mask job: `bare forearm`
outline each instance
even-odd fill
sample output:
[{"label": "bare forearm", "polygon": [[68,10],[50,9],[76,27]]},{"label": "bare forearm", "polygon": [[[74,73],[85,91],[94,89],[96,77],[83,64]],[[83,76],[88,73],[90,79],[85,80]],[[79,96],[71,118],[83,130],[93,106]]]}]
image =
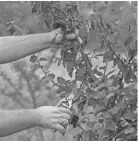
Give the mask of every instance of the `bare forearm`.
[{"label": "bare forearm", "polygon": [[32,54],[38,52],[42,51],[43,50],[49,48],[50,43],[52,39],[50,38],[52,38],[50,33],[44,33],[40,34],[37,34],[21,36],[12,36],[0,37],[0,64],[7,63],[17,60]]},{"label": "bare forearm", "polygon": [[26,129],[34,127],[39,125],[39,121],[35,112],[35,110],[19,110],[17,111],[0,111],[0,137],[2,137],[7,136]]}]

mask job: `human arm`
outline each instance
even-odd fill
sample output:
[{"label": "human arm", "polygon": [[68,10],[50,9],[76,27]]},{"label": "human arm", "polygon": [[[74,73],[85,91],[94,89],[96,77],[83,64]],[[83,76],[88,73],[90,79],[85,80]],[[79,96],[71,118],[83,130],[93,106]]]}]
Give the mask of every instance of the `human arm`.
[{"label": "human arm", "polygon": [[[47,49],[51,46],[52,40],[55,36],[56,38],[55,42],[52,46],[55,47],[59,46],[60,42],[61,44],[62,38],[61,29],[58,29],[51,32],[45,33],[41,33],[29,35],[17,36],[8,36],[0,37],[0,64],[8,63],[25,57],[34,53],[39,52],[43,50]],[[67,39],[74,39],[75,37],[75,35],[69,35],[68,34]]]},{"label": "human arm", "polygon": [[[39,126],[43,127],[47,129],[51,129],[52,128],[57,130],[60,132],[64,133],[65,131],[64,125],[65,127],[68,123],[69,118],[70,120],[70,116],[71,112],[66,108],[56,107],[49,106],[45,106],[35,109],[29,109],[13,111],[14,110],[0,110],[0,137],[2,137],[10,135],[21,131],[27,129]],[[64,124],[63,122],[64,120]]]}]

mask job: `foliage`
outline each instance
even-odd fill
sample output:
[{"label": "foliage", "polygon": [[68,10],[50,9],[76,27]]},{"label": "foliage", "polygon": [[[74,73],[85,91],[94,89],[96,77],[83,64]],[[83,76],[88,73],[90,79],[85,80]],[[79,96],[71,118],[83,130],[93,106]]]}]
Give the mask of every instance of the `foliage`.
[{"label": "foliage", "polygon": [[[85,140],[88,141],[102,141],[100,140],[109,141],[113,140],[120,141],[135,141],[137,138],[136,134],[137,130],[136,126],[137,122],[136,109],[137,90],[134,86],[137,82],[137,59],[136,61],[137,53],[137,36],[136,31],[137,27],[136,20],[137,2],[67,2],[46,1],[42,2],[31,2],[32,9],[32,13],[39,16],[39,21],[41,26],[45,25],[49,31],[61,27],[64,33],[64,37],[67,33],[71,33],[80,32],[76,40],[68,41],[63,37],[63,42],[61,45],[60,58],[54,57],[52,62],[66,69],[71,79],[67,80],[61,76],[57,76],[53,73],[47,72],[41,63],[43,62],[52,61],[44,57],[39,57],[34,54],[31,56],[30,60],[34,65],[35,70],[40,69],[45,73],[41,80],[47,79],[51,81],[54,86],[58,87],[57,92],[60,98],[68,97],[68,96],[75,88],[75,97],[72,110],[74,115],[70,125],[75,129],[79,126],[80,132],[73,138],[79,141]],[[94,52],[85,53],[86,46],[90,40],[93,33],[96,33],[96,42],[97,46]],[[80,8],[85,4],[90,14],[87,17],[82,15]],[[93,60],[102,58],[103,62],[102,66],[93,66]],[[113,70],[108,71],[108,65],[112,62],[113,64]],[[118,53],[117,50],[119,48],[123,49],[123,53]],[[80,44],[79,37],[83,40],[83,45]],[[128,36],[124,38],[122,34],[127,33]],[[103,53],[99,52],[104,49]]]}]

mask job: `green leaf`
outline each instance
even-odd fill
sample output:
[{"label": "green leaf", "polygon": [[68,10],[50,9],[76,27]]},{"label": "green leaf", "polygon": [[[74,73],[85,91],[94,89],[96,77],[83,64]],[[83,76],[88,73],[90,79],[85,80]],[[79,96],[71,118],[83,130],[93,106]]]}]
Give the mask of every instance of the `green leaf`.
[{"label": "green leaf", "polygon": [[96,91],[92,90],[90,90],[90,94],[92,97],[97,96],[97,95]]},{"label": "green leaf", "polygon": [[59,58],[58,61],[57,65],[60,66],[62,59],[63,58]]},{"label": "green leaf", "polygon": [[98,8],[98,12],[100,12],[100,13],[105,11],[107,8],[106,6],[102,6]]},{"label": "green leaf", "polygon": [[137,89],[133,89],[132,92],[135,94],[133,95],[137,95]]},{"label": "green leaf", "polygon": [[87,126],[90,128],[93,128],[96,122],[87,122]]},{"label": "green leaf", "polygon": [[61,98],[65,98],[67,94],[67,92],[64,92],[60,94],[59,97]]},{"label": "green leaf", "polygon": [[99,69],[101,69],[105,70],[106,66],[102,66],[104,67],[99,67]]},{"label": "green leaf", "polygon": [[128,37],[128,39],[124,42],[124,46],[126,46],[132,42],[133,41],[133,37],[131,36],[132,37]]},{"label": "green leaf", "polygon": [[93,135],[93,134],[92,130],[89,130],[88,133],[88,138],[89,140],[87,141],[92,141]]},{"label": "green leaf", "polygon": [[78,69],[75,73],[76,78],[81,77],[83,77],[84,73],[84,68],[79,68],[81,69]]},{"label": "green leaf", "polygon": [[35,63],[37,59],[37,56],[33,55],[30,57],[30,62]]},{"label": "green leaf", "polygon": [[134,132],[134,128],[133,127],[131,128],[128,129],[128,128],[124,130],[125,135],[126,134],[133,133]]},{"label": "green leaf", "polygon": [[45,76],[43,77],[42,77],[40,81],[44,80],[45,78],[46,80],[46,76]]},{"label": "green leaf", "polygon": [[110,135],[114,132],[112,130],[106,129],[105,129],[103,133],[104,138],[105,137],[109,137],[109,135]]},{"label": "green leaf", "polygon": [[102,53],[100,54],[95,55],[96,57],[105,55]]},{"label": "green leaf", "polygon": [[33,71],[34,69],[35,71],[39,68],[41,67],[37,64],[36,63],[33,67]]},{"label": "green leaf", "polygon": [[60,94],[66,90],[61,89],[63,88],[59,88],[55,91],[59,94]]},{"label": "green leaf", "polygon": [[98,122],[103,124],[104,120],[105,119],[98,119]]},{"label": "green leaf", "polygon": [[64,86],[60,85],[60,86],[57,90],[56,92],[59,94],[61,94],[63,92],[69,93],[73,90],[69,87],[68,86]]},{"label": "green leaf", "polygon": [[116,77],[115,76],[113,83],[114,88],[115,87],[119,85],[119,79]]},{"label": "green leaf", "polygon": [[90,97],[88,100],[88,106],[92,106],[95,107],[98,102],[98,100],[93,98],[94,97]]},{"label": "green leaf", "polygon": [[131,121],[131,119],[134,114],[134,113],[129,110],[123,115],[124,119],[130,119]]},{"label": "green leaf", "polygon": [[110,71],[105,75],[107,76],[113,73],[114,72],[116,71],[114,70]]},{"label": "green leaf", "polygon": [[113,120],[109,119],[107,119],[105,120],[106,128],[107,129],[114,131],[115,129],[116,124]]},{"label": "green leaf", "polygon": [[77,141],[81,141],[81,136],[79,134],[77,137]]},{"label": "green leaf", "polygon": [[74,62],[67,62],[67,70],[70,77],[72,77],[73,70],[74,66]]},{"label": "green leaf", "polygon": [[32,13],[36,13],[37,11],[36,7],[34,6],[32,9]]},{"label": "green leaf", "polygon": [[77,106],[79,110],[83,111],[84,107],[84,105],[81,101]]},{"label": "green leaf", "polygon": [[71,88],[68,86],[61,86],[62,89],[68,93],[71,93],[72,92],[72,88]]},{"label": "green leaf", "polygon": [[130,80],[130,73],[129,72],[125,75],[124,79],[127,84],[129,84]]},{"label": "green leaf", "polygon": [[120,108],[118,106],[114,106],[111,110],[110,108],[110,112],[113,114],[114,114],[118,113]]},{"label": "green leaf", "polygon": [[38,60],[41,61],[48,61],[48,59],[43,57],[42,57]]},{"label": "green leaf", "polygon": [[102,76],[104,74],[96,69],[94,69],[93,72],[94,73],[98,75],[98,76]]},{"label": "green leaf", "polygon": [[52,79],[56,78],[55,77],[55,74],[52,73],[47,75]]},{"label": "green leaf", "polygon": [[65,84],[66,83],[65,79],[61,77],[57,77],[57,82],[60,84]]},{"label": "green leaf", "polygon": [[103,58],[103,63],[105,63],[113,60],[113,54],[110,50],[109,52],[105,52]]},{"label": "green leaf", "polygon": [[123,71],[123,76],[124,76],[128,73],[129,69],[127,65],[123,65],[123,69],[122,73]]}]

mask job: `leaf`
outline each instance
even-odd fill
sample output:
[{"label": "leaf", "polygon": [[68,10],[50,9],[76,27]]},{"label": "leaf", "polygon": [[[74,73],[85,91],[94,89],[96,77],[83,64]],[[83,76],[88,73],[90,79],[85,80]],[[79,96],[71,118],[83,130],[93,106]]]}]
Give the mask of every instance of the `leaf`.
[{"label": "leaf", "polygon": [[32,13],[36,13],[37,11],[36,7],[34,6],[32,9]]},{"label": "leaf", "polygon": [[65,84],[66,83],[65,79],[61,77],[57,77],[57,82],[60,84]]},{"label": "leaf", "polygon": [[84,73],[84,68],[79,68],[75,73],[76,78],[81,77],[83,77]]},{"label": "leaf", "polygon": [[104,67],[99,67],[100,71],[101,69],[105,70],[106,66],[102,66]]},{"label": "leaf", "polygon": [[93,135],[93,134],[92,130],[89,130],[88,133],[88,138],[89,140],[87,141],[92,141]]},{"label": "leaf", "polygon": [[132,92],[135,94],[133,95],[137,95],[137,89],[133,89]]},{"label": "leaf", "polygon": [[94,90],[90,90],[90,95],[92,95],[92,97],[97,96],[97,94]]},{"label": "leaf", "polygon": [[104,74],[96,69],[94,69],[93,72],[99,76],[102,76]]},{"label": "leaf", "polygon": [[128,72],[129,70],[127,69],[129,69],[127,65],[123,65],[123,69],[122,73],[123,71],[123,76],[125,76]]},{"label": "leaf", "polygon": [[55,74],[52,73],[47,75],[52,79],[56,78],[55,77]]},{"label": "leaf", "polygon": [[103,124],[104,120],[105,119],[98,119],[98,122]]},{"label": "leaf", "polygon": [[94,97],[90,97],[88,100],[88,106],[92,106],[95,107],[98,102],[98,100],[93,98]]},{"label": "leaf", "polygon": [[107,76],[113,73],[115,70],[111,70],[113,71],[109,71],[106,75]]},{"label": "leaf", "polygon": [[114,114],[118,113],[120,108],[118,106],[114,106],[111,110],[110,108],[110,112],[113,114]]},{"label": "leaf", "polygon": [[90,128],[93,128],[96,122],[87,122],[87,126]]},{"label": "leaf", "polygon": [[41,61],[48,61],[48,59],[43,57],[42,57],[38,60]]},{"label": "leaf", "polygon": [[61,84],[61,88],[68,93],[71,93],[72,92],[72,88],[71,88],[68,86],[62,86]]},{"label": "leaf", "polygon": [[105,63],[113,60],[113,54],[110,50],[109,52],[105,52],[103,58],[103,63]]},{"label": "leaf", "polygon": [[33,71],[34,69],[35,71],[39,68],[41,67],[37,64],[36,63],[33,67]]},{"label": "leaf", "polygon": [[113,133],[113,131],[108,129],[105,129],[103,133],[104,137],[107,137]]},{"label": "leaf", "polygon": [[115,87],[119,85],[119,79],[116,77],[115,76],[113,83],[114,88]]},{"label": "leaf", "polygon": [[77,137],[77,141],[81,141],[81,136],[79,134]]},{"label": "leaf", "polygon": [[60,66],[62,59],[63,58],[59,58],[58,61],[57,65]]},{"label": "leaf", "polygon": [[37,59],[37,56],[33,55],[30,57],[30,62],[35,63]]},{"label": "leaf", "polygon": [[133,133],[134,132],[134,128],[133,127],[129,129],[128,128],[124,130],[125,135],[126,134]]},{"label": "leaf", "polygon": [[73,90],[69,87],[68,86],[64,86],[60,85],[60,87],[55,91],[59,94],[61,94],[63,92],[69,93]]},{"label": "leaf", "polygon": [[46,80],[46,76],[45,76],[43,77],[42,77],[40,81],[44,80],[45,78]]},{"label": "leaf", "polygon": [[65,98],[67,94],[67,92],[64,92],[60,94],[59,97],[61,98]]},{"label": "leaf", "polygon": [[96,57],[105,55],[102,53],[100,54],[95,55]]},{"label": "leaf", "polygon": [[130,73],[129,72],[125,75],[124,79],[127,84],[129,84],[130,80]]},{"label": "leaf", "polygon": [[74,66],[74,62],[67,62],[67,70],[70,77],[72,77],[73,70]]},{"label": "leaf", "polygon": [[128,37],[128,39],[124,42],[124,46],[126,46],[132,42],[133,41],[133,37]]},{"label": "leaf", "polygon": [[102,7],[98,8],[98,12],[100,12],[100,13],[105,11],[107,8],[106,6],[100,6]]},{"label": "leaf", "polygon": [[84,105],[81,101],[77,106],[79,110],[83,111],[84,107]]},{"label": "leaf", "polygon": [[131,119],[134,114],[134,113],[129,110],[123,115],[124,119],[130,119],[131,121]]},{"label": "leaf", "polygon": [[115,129],[116,124],[113,120],[109,119],[107,119],[105,120],[106,128],[107,129],[114,131]]},{"label": "leaf", "polygon": [[59,94],[60,94],[66,90],[61,89],[63,88],[59,88],[55,91]]}]

